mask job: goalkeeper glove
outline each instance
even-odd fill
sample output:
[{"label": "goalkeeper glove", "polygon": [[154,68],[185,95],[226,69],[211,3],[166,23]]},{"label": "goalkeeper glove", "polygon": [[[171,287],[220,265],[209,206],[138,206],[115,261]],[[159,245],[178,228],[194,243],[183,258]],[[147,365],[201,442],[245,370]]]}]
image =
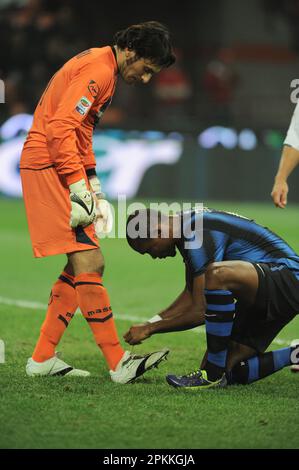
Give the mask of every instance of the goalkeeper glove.
[{"label": "goalkeeper glove", "polygon": [[111,208],[109,202],[105,198],[105,194],[101,192],[101,185],[100,181],[96,176],[92,176],[89,180],[91,187],[96,199],[96,210],[95,229],[97,237],[99,238],[103,235],[110,233],[112,229],[113,225],[113,216]]},{"label": "goalkeeper glove", "polygon": [[70,185],[69,187],[70,191],[71,211],[70,226],[74,228],[80,225],[85,226],[89,225],[94,221],[96,216],[95,205],[93,197],[91,193],[87,188],[85,180],[82,179],[77,182]]}]

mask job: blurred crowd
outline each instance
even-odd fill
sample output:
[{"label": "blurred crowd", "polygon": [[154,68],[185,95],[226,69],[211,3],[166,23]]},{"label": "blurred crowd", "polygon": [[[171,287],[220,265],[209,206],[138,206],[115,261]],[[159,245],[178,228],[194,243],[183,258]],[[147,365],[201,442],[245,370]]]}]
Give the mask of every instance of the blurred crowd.
[{"label": "blurred crowd", "polygon": [[0,73],[1,78],[5,80],[6,93],[7,113],[12,115],[18,112],[32,112],[46,84],[55,71],[69,58],[78,52],[87,48],[93,40],[94,29],[91,22],[96,19],[91,15],[87,22],[85,17],[88,9],[79,9],[79,1],[35,0],[10,2],[6,0],[5,4],[0,11],[0,26],[1,48]]},{"label": "blurred crowd", "polygon": [[[173,33],[177,61],[175,65],[157,75],[147,87],[140,85],[132,87],[126,85],[119,80],[116,93],[110,108],[105,114],[102,125],[120,127],[156,128],[186,130],[198,125],[200,119],[207,125],[213,124],[236,125],[236,118],[232,113],[234,97],[244,84],[237,72],[237,60],[233,50],[218,43],[212,44],[199,44],[199,39],[194,32],[194,27],[200,27],[201,15],[196,17],[191,7],[184,12],[184,22],[179,17],[179,6],[174,6],[172,0],[159,1],[159,16],[154,18],[149,17],[149,9],[144,5],[144,16],[139,14],[143,9],[142,3],[136,0],[125,3],[114,1],[111,8],[103,8],[98,0],[90,0],[86,2],[79,0],[0,0],[0,79],[5,81],[6,105],[0,107],[0,125],[7,117],[24,112],[32,113],[46,85],[51,77],[69,58],[88,48],[112,44],[114,33],[134,22],[153,19],[165,22]],[[271,26],[271,18],[284,18],[288,23],[292,34],[293,50],[299,52],[299,30],[297,26],[299,18],[299,0],[260,0]],[[181,26],[187,23],[191,25],[190,30]],[[192,8],[199,1],[206,2],[202,0],[194,0]],[[139,10],[137,15],[135,6],[137,2]],[[121,7],[121,14],[116,13]]]},{"label": "blurred crowd", "polygon": [[[91,0],[85,3],[83,9],[81,0],[0,0],[0,37],[1,43],[0,78],[5,81],[6,105],[0,108],[0,119],[2,120],[17,113],[27,112],[32,113],[48,81],[61,65],[74,55],[90,47],[98,47],[112,43],[113,36],[116,31],[130,24],[130,19],[120,18],[117,22],[113,16],[114,26],[111,25],[111,10],[101,9],[98,2]],[[169,106],[172,117],[177,113],[184,113],[192,94],[191,81],[181,65],[181,52],[177,51],[178,59],[177,63],[172,69],[166,70],[159,75],[147,93],[139,86],[134,90],[119,81],[116,94],[110,109],[105,115],[105,125],[126,125],[134,117],[134,121],[159,119],[161,110]]]},{"label": "blurred crowd", "polygon": [[263,0],[265,10],[269,17],[282,19],[286,21],[291,34],[292,42],[291,46],[294,51],[299,55],[299,32],[298,28],[299,14],[299,0]]}]

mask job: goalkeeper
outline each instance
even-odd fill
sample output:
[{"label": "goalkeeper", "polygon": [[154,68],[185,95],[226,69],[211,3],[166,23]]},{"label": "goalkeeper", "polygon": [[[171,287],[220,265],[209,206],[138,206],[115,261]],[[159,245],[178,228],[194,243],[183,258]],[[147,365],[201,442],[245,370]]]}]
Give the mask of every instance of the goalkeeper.
[{"label": "goalkeeper", "polygon": [[149,82],[152,76],[175,61],[167,28],[159,23],[152,21],[130,27],[115,34],[114,46],[89,49],[72,58],[52,77],[35,110],[33,122],[22,151],[20,169],[24,199],[34,257],[67,254],[67,264],[52,289],[47,312],[33,355],[27,362],[26,371],[28,375],[90,375],[87,371],[74,369],[56,356],[55,349],[79,305],[105,358],[113,381],[123,383],[130,382],[163,359],[168,351],[160,351],[141,358],[124,351],[119,342],[108,294],[102,282],[104,263],[98,240],[99,233],[111,231],[112,217],[108,203],[102,194],[100,182],[96,175],[96,164],[92,146],[93,129],[112,100],[118,74],[128,84]]}]

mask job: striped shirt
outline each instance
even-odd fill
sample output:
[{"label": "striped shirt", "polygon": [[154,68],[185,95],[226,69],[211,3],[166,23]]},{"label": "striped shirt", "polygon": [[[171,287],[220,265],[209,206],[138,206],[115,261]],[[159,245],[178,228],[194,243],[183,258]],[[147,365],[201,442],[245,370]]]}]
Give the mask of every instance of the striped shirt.
[{"label": "striped shirt", "polygon": [[[192,211],[188,213],[181,213],[182,219],[182,237],[178,247],[190,272],[193,277],[204,273],[208,265],[214,262],[237,260],[258,263],[274,263],[280,266],[286,266],[299,280],[299,255],[280,237],[270,230],[245,217],[227,212],[206,208],[202,211]],[[196,238],[203,244],[197,243],[192,248],[192,243]],[[203,217],[201,225],[199,218]],[[202,225],[202,230],[196,229]]]}]

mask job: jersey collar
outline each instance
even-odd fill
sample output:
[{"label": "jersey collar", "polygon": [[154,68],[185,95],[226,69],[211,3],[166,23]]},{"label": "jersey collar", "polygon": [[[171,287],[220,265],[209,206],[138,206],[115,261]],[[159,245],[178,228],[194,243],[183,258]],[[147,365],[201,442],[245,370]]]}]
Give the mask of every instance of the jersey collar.
[{"label": "jersey collar", "polygon": [[110,46],[111,48],[111,50],[115,59],[115,69],[117,75],[119,71],[118,69],[117,58],[116,51],[114,47],[115,46]]}]

